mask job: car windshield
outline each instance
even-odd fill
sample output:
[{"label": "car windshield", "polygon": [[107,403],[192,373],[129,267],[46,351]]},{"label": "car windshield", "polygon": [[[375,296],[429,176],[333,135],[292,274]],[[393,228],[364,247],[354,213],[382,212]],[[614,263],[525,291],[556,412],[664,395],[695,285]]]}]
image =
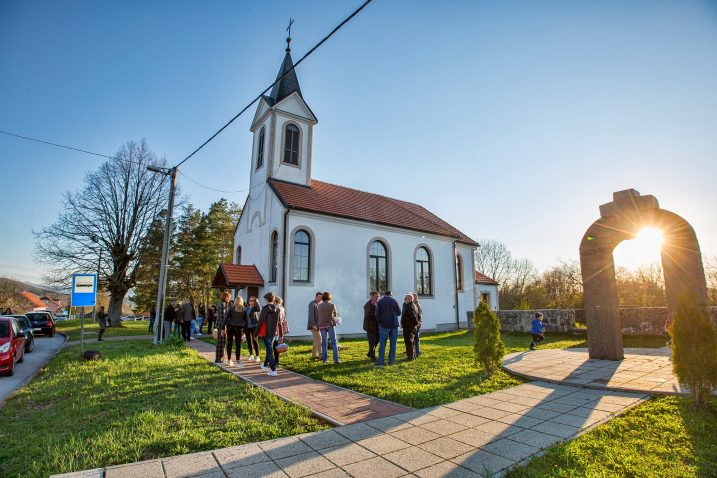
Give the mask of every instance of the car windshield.
[{"label": "car windshield", "polygon": [[19,325],[24,328],[29,328],[30,326],[30,324],[27,318],[25,317],[17,317],[16,319]]},{"label": "car windshield", "polygon": [[5,320],[6,321],[0,321],[0,337],[9,337],[10,324],[9,322]]},{"label": "car windshield", "polygon": [[39,314],[35,313],[37,314],[26,314],[29,319],[32,320],[45,320],[49,319],[49,316],[45,314]]}]

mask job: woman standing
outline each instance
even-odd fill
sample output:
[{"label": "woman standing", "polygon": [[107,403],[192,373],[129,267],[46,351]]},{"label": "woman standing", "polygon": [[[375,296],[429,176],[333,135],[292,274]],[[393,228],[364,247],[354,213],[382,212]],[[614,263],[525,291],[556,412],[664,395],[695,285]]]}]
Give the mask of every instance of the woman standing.
[{"label": "woman standing", "polygon": [[318,306],[318,325],[321,336],[322,348],[322,359],[323,363],[328,363],[328,356],[327,349],[328,345],[327,340],[331,340],[333,355],[333,360],[335,364],[340,363],[338,352],[338,347],[335,334],[336,318],[338,315],[336,307],[332,302],[332,295],[328,292],[322,293],[322,301]]},{"label": "woman standing", "polygon": [[207,319],[207,333],[212,335],[213,327],[216,317],[216,307],[217,306],[213,305],[212,306],[208,308],[206,317]]},{"label": "woman standing", "polygon": [[237,296],[234,302],[234,305],[230,312],[226,327],[227,342],[226,346],[228,362],[228,366],[234,366],[235,364],[231,359],[232,347],[233,343],[236,345],[236,367],[242,367],[240,360],[241,352],[241,340],[243,331],[246,326],[247,309],[245,308],[242,296]]},{"label": "woman standing", "polygon": [[403,333],[407,356],[409,360],[415,360],[415,351],[414,336],[415,330],[418,324],[418,311],[413,301],[413,297],[410,293],[405,295],[401,316],[401,325],[403,329]]},{"label": "woman standing", "polygon": [[420,332],[422,324],[422,319],[423,315],[422,306],[419,301],[418,293],[412,293],[413,302],[415,306],[417,311],[418,323],[415,329],[414,336],[414,340],[415,358],[419,357],[421,355],[420,344]]},{"label": "woman standing", "polygon": [[[275,359],[274,354],[274,343],[281,332],[279,325],[279,310],[275,304],[275,295],[272,291],[263,296],[266,301],[266,305],[262,308],[257,325],[257,336],[263,339],[266,356],[265,363],[267,363],[272,370],[267,374],[272,377],[277,376]],[[263,363],[261,367],[263,371],[267,368]]]},{"label": "woman standing", "polygon": [[244,329],[248,350],[250,354],[249,360],[252,361],[260,362],[259,346],[256,334],[256,327],[261,310],[258,299],[255,297],[250,297],[248,301],[247,318],[247,323]]},{"label": "woman standing", "polygon": [[224,354],[226,335],[225,327],[230,315],[231,309],[230,301],[231,299],[231,295],[228,291],[221,292],[221,301],[216,312],[216,318],[215,329],[218,331],[216,348],[215,363],[222,363]]}]

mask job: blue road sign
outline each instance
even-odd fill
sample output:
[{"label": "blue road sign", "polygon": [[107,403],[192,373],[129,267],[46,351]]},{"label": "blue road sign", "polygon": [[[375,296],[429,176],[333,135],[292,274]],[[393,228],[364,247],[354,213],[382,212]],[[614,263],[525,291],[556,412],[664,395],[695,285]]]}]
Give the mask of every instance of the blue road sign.
[{"label": "blue road sign", "polygon": [[96,305],[97,274],[73,274],[72,277],[71,300],[71,307],[94,306]]}]

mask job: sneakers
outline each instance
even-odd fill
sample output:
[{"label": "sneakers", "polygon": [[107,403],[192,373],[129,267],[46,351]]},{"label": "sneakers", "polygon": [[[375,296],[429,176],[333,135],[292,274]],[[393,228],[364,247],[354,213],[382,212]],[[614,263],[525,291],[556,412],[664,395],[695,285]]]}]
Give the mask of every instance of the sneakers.
[{"label": "sneakers", "polygon": [[216,364],[221,364],[224,362],[220,359],[216,360],[213,362]]},{"label": "sneakers", "polygon": [[254,359],[256,363],[261,362],[261,360],[259,356],[256,356]]},{"label": "sneakers", "polygon": [[260,366],[261,370],[265,370],[268,368],[262,363]]},{"label": "sneakers", "polygon": [[245,365],[243,364],[238,360],[237,361],[235,365],[237,367],[242,367]]},{"label": "sneakers", "polygon": [[254,361],[254,356],[252,355],[250,355],[248,359],[250,361]]},{"label": "sneakers", "polygon": [[231,367],[233,367],[235,364],[233,360],[232,362],[231,358],[228,362],[228,366]]},{"label": "sneakers", "polygon": [[275,377],[278,375],[276,371],[271,371],[267,373],[268,376]]}]

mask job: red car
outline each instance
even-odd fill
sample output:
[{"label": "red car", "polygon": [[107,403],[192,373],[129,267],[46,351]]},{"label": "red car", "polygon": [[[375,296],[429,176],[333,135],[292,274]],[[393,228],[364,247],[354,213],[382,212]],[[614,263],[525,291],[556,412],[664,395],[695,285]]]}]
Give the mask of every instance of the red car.
[{"label": "red car", "polygon": [[15,364],[23,362],[24,358],[25,342],[25,334],[21,328],[12,317],[0,317],[0,372],[10,376],[14,375]]}]

